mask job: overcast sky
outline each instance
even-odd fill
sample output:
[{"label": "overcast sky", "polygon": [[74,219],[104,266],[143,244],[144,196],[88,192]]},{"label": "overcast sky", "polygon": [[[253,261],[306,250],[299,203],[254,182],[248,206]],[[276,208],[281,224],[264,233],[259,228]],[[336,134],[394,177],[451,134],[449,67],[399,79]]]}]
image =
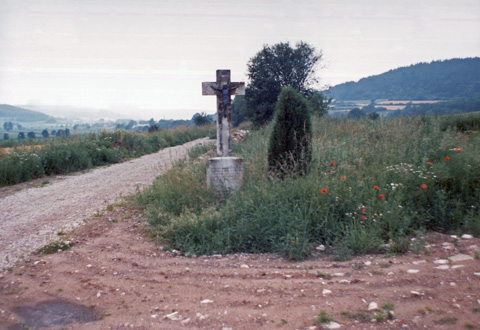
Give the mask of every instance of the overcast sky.
[{"label": "overcast sky", "polygon": [[236,0],[0,0],[0,104],[57,106],[62,105],[107,109],[132,118],[189,119],[197,111],[216,112],[215,96],[201,96],[201,81],[215,81],[215,69],[232,69],[232,81],[246,81],[247,62],[266,44],[305,41],[323,53],[322,69],[318,71],[322,86],[352,81],[418,62],[480,56],[480,0]]}]

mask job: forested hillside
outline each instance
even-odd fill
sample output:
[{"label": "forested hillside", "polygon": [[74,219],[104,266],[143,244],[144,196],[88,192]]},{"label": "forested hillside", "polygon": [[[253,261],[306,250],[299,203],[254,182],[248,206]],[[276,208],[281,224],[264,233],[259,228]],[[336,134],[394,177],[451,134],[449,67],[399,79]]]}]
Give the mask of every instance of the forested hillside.
[{"label": "forested hillside", "polygon": [[457,98],[480,98],[480,57],[475,58],[455,59],[440,61],[434,61],[430,63],[421,63],[395,69],[382,74],[361,79],[357,82],[347,82],[330,88],[326,93],[337,100],[367,100],[376,99],[405,100],[445,100]]},{"label": "forested hillside", "polygon": [[4,104],[0,104],[0,120],[12,120],[25,122],[42,121],[47,121],[54,122],[55,118],[47,115],[43,113],[22,108]]}]

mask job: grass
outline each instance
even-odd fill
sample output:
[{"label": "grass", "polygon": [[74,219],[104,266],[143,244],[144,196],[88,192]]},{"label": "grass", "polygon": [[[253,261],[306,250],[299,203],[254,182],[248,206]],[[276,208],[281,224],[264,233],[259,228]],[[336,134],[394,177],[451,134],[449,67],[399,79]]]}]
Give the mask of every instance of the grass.
[{"label": "grass", "polygon": [[[252,133],[240,144],[234,144],[234,154],[244,159],[244,184],[239,192],[222,201],[218,201],[212,192],[205,189],[205,163],[184,162],[157,180],[153,186],[137,197],[138,203],[144,207],[149,217],[153,236],[165,245],[188,254],[265,253],[276,253],[293,260],[307,259],[317,245],[325,244],[335,260],[348,260],[351,256],[368,253],[403,253],[412,248],[410,237],[429,231],[452,232],[463,231],[479,237],[480,231],[480,135],[473,132],[467,134],[453,129],[441,129],[443,122],[455,122],[454,116],[441,117],[407,118],[371,121],[354,121],[323,118],[314,121],[313,160],[305,176],[277,178],[268,174],[267,149],[270,127]],[[418,254],[425,246],[419,239],[413,247]]]},{"label": "grass", "polygon": [[434,323],[440,325],[452,324],[456,324],[457,320],[457,318],[453,316],[446,316],[434,321]]},{"label": "grass", "polygon": [[360,310],[355,312],[345,311],[340,312],[340,315],[346,318],[360,322],[369,322],[373,320],[380,322],[387,320],[391,320],[394,319],[394,314],[393,312],[394,308],[394,304],[390,302],[386,302],[382,304],[383,311],[369,312]]},{"label": "grass", "polygon": [[355,313],[351,313],[350,311],[342,311],[340,314],[345,317],[349,319],[354,320],[361,322],[367,322],[371,320],[371,316],[370,314],[363,311],[359,311]]},{"label": "grass", "polygon": [[333,318],[329,315],[328,315],[326,311],[323,310],[319,312],[319,313],[315,318],[315,322],[320,325],[325,325],[323,324],[329,323],[333,321]]},{"label": "grass", "polygon": [[69,249],[74,244],[70,242],[62,240],[55,240],[57,241],[53,241],[46,245],[38,249],[36,252],[42,254],[50,254],[55,253],[59,251],[65,251]]},{"label": "grass", "polygon": [[383,309],[385,309],[387,311],[393,311],[394,307],[394,304],[390,302],[386,302],[382,304]]},{"label": "grass", "polygon": [[322,278],[326,280],[331,280],[332,276],[329,274],[318,271],[317,270],[316,277]]}]

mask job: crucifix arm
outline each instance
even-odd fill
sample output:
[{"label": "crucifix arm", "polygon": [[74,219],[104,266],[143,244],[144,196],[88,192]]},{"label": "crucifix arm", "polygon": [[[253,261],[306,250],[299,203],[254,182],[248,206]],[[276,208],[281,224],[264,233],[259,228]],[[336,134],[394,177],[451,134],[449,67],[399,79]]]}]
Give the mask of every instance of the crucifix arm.
[{"label": "crucifix arm", "polygon": [[211,88],[216,91],[222,91],[222,89],[220,88],[215,87],[214,85],[210,85]]}]

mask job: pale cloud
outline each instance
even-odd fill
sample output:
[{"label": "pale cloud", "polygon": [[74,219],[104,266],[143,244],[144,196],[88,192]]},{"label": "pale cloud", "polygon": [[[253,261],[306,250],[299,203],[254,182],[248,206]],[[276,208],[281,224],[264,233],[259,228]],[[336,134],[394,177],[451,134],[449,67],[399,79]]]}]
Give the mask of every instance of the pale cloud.
[{"label": "pale cloud", "polygon": [[[289,41],[293,44],[302,40],[323,51],[325,68],[319,72],[322,84],[335,84],[387,71],[394,68],[419,62],[458,57],[480,56],[480,2],[473,0],[421,0],[391,1],[369,0],[365,1],[329,0],[322,1],[288,0],[201,1],[186,0],[170,1],[147,0],[143,1],[125,0],[108,1],[80,0],[0,0],[0,42],[3,46],[0,50],[0,103],[22,105],[32,100],[45,104],[68,104],[88,107],[111,108],[133,108],[157,109],[160,118],[189,118],[197,111],[214,112],[215,100],[201,95],[201,82],[214,80],[216,69],[231,69],[234,81],[246,81],[247,61],[266,44]],[[139,109],[132,116],[143,115]]]}]

